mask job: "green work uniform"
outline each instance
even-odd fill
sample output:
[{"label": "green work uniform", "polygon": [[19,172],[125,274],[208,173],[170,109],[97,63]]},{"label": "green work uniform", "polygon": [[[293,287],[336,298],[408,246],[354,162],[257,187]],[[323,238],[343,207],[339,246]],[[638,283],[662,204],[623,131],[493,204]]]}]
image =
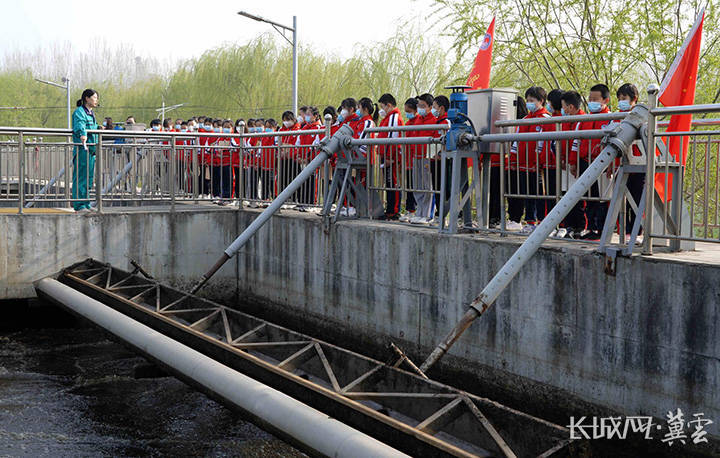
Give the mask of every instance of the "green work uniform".
[{"label": "green work uniform", "polygon": [[[87,130],[96,130],[98,126],[92,111],[88,112],[83,106],[76,108],[72,119],[73,133],[73,143],[75,143],[73,159],[73,176],[72,199],[79,199],[88,198],[89,189],[93,186],[95,163],[95,157],[97,138],[97,134],[88,134]],[[90,208],[90,204],[88,200],[73,201],[73,207],[76,211],[85,208]],[[86,143],[88,151],[82,145],[82,135],[87,137]]]}]

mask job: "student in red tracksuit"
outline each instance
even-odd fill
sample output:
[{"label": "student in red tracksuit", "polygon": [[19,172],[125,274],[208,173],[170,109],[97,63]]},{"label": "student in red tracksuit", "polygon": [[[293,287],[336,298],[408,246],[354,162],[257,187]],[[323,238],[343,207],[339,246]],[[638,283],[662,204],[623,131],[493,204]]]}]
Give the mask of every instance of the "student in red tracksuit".
[{"label": "student in red tracksuit", "polygon": [[[587,224],[585,213],[585,202],[580,200],[573,208],[564,219],[559,230],[557,235],[568,238],[578,238],[586,228]],[[582,101],[582,97],[577,91],[567,91],[562,94],[561,101],[562,106],[561,110],[562,116],[569,116],[582,115],[587,114],[581,109]],[[573,141],[564,140],[556,142],[557,152],[560,156],[562,169],[568,168],[568,172],[563,171],[563,173],[569,173],[571,159],[573,164],[577,164],[577,157],[573,157],[571,150]],[[563,122],[561,127],[563,131],[574,131],[579,123],[575,122]]]},{"label": "student in red tracksuit", "polygon": [[[189,171],[191,166],[190,161],[190,150],[181,147],[191,144],[191,139],[175,138],[176,150],[176,182],[178,187],[177,190],[187,192],[192,188],[190,188]],[[181,121],[179,127],[178,131],[184,133],[188,132],[188,126],[185,121]]]},{"label": "student in red tracksuit", "polygon": [[[544,194],[549,197],[541,205],[539,215],[539,220],[542,220],[555,207],[557,192],[556,194],[558,171],[556,165],[558,153],[559,141],[552,141],[549,149],[546,154],[542,155],[541,160],[539,165],[541,169],[540,172],[543,174]],[[550,113],[552,117],[558,117],[562,116],[562,95],[564,91],[560,89],[552,89],[547,96],[546,110]],[[556,123],[555,127],[557,130],[558,126]]]},{"label": "student in red tracksuit", "polygon": [[[262,151],[260,157],[259,169],[261,186],[262,199],[267,201],[272,199],[276,196],[275,192],[276,168],[277,142],[278,137],[270,136],[268,137],[263,137],[261,141]],[[269,133],[277,131],[277,122],[272,118],[266,120],[264,129],[265,133]]]},{"label": "student in red tracksuit", "polygon": [[[299,136],[296,143],[299,147],[297,157],[300,169],[304,168],[308,163],[314,159],[317,153],[316,147],[319,143],[321,137],[324,136],[324,127],[320,119],[319,109],[314,106],[309,106],[305,108],[305,123],[302,130],[316,130],[317,134],[304,134]],[[317,171],[305,181],[299,190],[299,203],[301,204],[298,210],[302,211],[306,210],[304,205],[312,205],[316,204],[315,193],[316,177]]]},{"label": "student in red tracksuit", "polygon": [[[601,139],[584,140],[576,139],[573,143],[569,160],[571,172],[577,176],[582,174],[599,154],[601,149]],[[599,240],[607,212],[608,203],[595,200],[588,200],[585,205],[587,221],[587,233],[581,236],[582,239],[591,240]],[[611,112],[608,106],[610,99],[610,90],[605,84],[598,84],[590,88],[588,99],[588,108],[591,114],[603,114]],[[576,131],[600,129],[610,122],[605,120],[589,121],[578,123]],[[590,190],[589,197],[600,198],[599,182],[595,182]]]},{"label": "student in red tracksuit", "polygon": [[[618,110],[621,112],[629,112],[637,103],[639,95],[639,91],[635,85],[630,83],[625,83],[617,89],[616,94],[618,102]],[[635,203],[639,205],[643,190],[645,181],[645,175],[641,173],[633,173],[629,175],[627,182],[627,187]],[[627,205],[626,218],[626,234],[630,234],[636,218],[636,214],[632,210],[630,205]],[[642,155],[637,145],[633,145],[632,149],[634,157]],[[642,210],[639,211],[642,215]]]},{"label": "student in red tracksuit", "polygon": [[[421,147],[417,145],[407,145],[405,152],[405,164],[406,184],[409,189],[420,189],[417,185],[421,182],[416,177],[414,167],[416,163],[422,168],[421,161],[424,157],[423,151]],[[416,191],[412,191],[406,193],[405,209],[405,213],[398,219],[402,222],[408,222],[416,216],[416,198],[422,194]],[[411,96],[404,104],[405,117],[407,118],[406,126],[415,126],[420,122],[420,118],[417,114],[418,100]],[[419,137],[419,131],[407,131],[404,137]]]},{"label": "student in red tracksuit", "polygon": [[[279,149],[278,180],[278,193],[285,189],[297,175],[297,163],[295,160],[297,153],[297,148],[295,148],[297,141],[297,135],[288,135],[287,133],[300,130],[300,125],[292,111],[285,111],[282,115],[283,126],[278,131],[285,134],[280,137]],[[297,194],[293,199],[296,200]]]},{"label": "student in red tracksuit", "polygon": [[[210,166],[211,158],[210,151],[207,147],[212,145],[215,141],[212,137],[202,136],[199,139],[199,144],[200,148],[198,152],[198,171],[200,175],[201,189],[201,195],[209,197],[212,192],[210,174]],[[199,129],[199,132],[204,133],[213,133],[213,129],[212,120],[208,118],[204,122]]]},{"label": "student in red tracksuit", "polygon": [[[540,178],[538,171],[538,164],[545,160],[550,154],[551,141],[527,141],[525,142],[514,142],[511,148],[511,158],[510,163],[515,165],[515,171],[510,173],[510,187],[511,193],[537,197]],[[528,198],[508,198],[508,205],[509,221],[507,226],[508,230],[518,230],[524,213],[526,225],[522,227],[523,232],[530,233],[534,228],[539,216],[542,216],[542,210],[538,209],[540,200],[528,196]],[[529,113],[524,119],[550,118],[551,116],[544,107],[548,95],[542,87],[534,86],[525,91],[526,106]],[[543,125],[519,126],[517,133],[552,131],[556,130],[554,124],[541,124]]]},{"label": "student in red tracksuit", "polygon": [[[401,184],[399,180],[400,174],[404,173],[404,168],[402,163],[401,148],[397,146],[381,146],[377,148],[378,157],[382,159],[382,167],[384,171],[385,181],[386,188],[399,188]],[[402,126],[404,123],[397,105],[396,99],[391,94],[387,93],[381,96],[378,100],[379,111],[378,114],[381,119],[379,127],[393,127]],[[386,191],[386,206],[384,219],[395,220],[399,218],[401,199],[401,193],[398,191]],[[377,134],[377,138],[397,138],[401,137],[401,133],[397,131],[393,132],[382,132]],[[409,180],[405,184],[407,185],[411,184]]]},{"label": "student in red tracksuit", "polygon": [[[241,186],[244,177],[241,178],[241,174],[243,170],[242,158],[243,152],[243,139],[240,137],[233,137],[231,141],[232,149],[233,187],[234,199],[239,199],[243,198]],[[240,118],[236,120],[233,133],[237,134],[241,134],[245,133],[245,123],[244,119]]]},{"label": "student in red tracksuit", "polygon": [[[429,166],[430,174],[430,182],[416,180],[419,189],[440,189],[434,185],[439,182],[439,179],[441,170],[440,165],[440,155],[430,157],[428,145],[418,145],[416,151],[423,159],[421,162],[423,169],[416,172],[422,172],[427,164]],[[434,215],[435,201],[435,194],[426,192],[416,197],[416,217],[409,222],[423,224],[431,221]],[[418,118],[417,125],[432,125],[437,123],[437,118],[432,114],[432,109],[434,98],[431,94],[426,93],[417,97],[417,116]],[[418,137],[432,137],[437,135],[437,130],[425,130],[416,132]]]},{"label": "student in red tracksuit", "polygon": [[[213,195],[222,199],[229,199],[231,196],[232,182],[232,157],[230,148],[231,144],[231,137],[215,137],[215,144],[216,148],[211,151],[211,159],[213,175]],[[221,122],[213,123],[218,126],[213,128],[215,132],[228,134],[232,133],[232,123],[228,120]],[[227,202],[220,200],[218,204],[225,205]]]}]

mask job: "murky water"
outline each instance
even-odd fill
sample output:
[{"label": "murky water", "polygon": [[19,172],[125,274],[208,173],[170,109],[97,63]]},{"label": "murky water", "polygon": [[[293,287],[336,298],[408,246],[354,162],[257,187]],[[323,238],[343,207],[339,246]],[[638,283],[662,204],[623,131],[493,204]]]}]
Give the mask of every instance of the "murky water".
[{"label": "murky water", "polygon": [[[5,330],[0,330],[0,456],[73,456],[305,456],[290,446],[246,421],[240,416],[172,377],[136,378],[137,368],[146,365],[145,361],[119,344],[109,341],[99,330],[77,326],[65,318],[49,326],[35,324],[36,328],[26,326],[29,321],[27,317]],[[39,309],[31,313],[44,313]]]}]

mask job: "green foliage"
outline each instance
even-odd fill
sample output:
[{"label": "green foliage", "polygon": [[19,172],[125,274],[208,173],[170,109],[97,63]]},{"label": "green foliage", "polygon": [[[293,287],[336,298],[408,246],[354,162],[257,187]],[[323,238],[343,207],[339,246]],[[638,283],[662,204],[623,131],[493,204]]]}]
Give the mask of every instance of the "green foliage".
[{"label": "green foliage", "polygon": [[491,86],[507,86],[521,88],[538,85],[550,88],[574,89],[584,95],[592,84],[604,83],[613,89],[626,82],[634,82],[641,91],[651,82],[659,83],[669,67],[702,6],[707,7],[704,25],[704,47],[700,65],[696,102],[704,103],[717,101],[720,96],[720,75],[712,69],[720,65],[720,30],[718,26],[718,0],[701,1],[697,0],[640,0],[633,2],[613,0],[436,0],[435,15],[443,25],[448,36],[454,37],[454,49],[459,56],[476,50],[494,13],[497,17]]},{"label": "green foliage", "polygon": [[[183,107],[168,113],[169,117],[185,119],[194,115],[206,115],[231,118],[246,117],[280,117],[281,113],[292,108],[292,48],[268,33],[244,45],[231,45],[209,50],[198,58],[183,62],[165,76],[148,71],[138,77],[139,72],[131,72],[126,65],[119,65],[117,74],[109,69],[104,73],[88,70],[91,78],[78,77],[79,83],[73,85],[72,105],[84,87],[92,87],[101,95],[98,116],[110,116],[115,121],[124,121],[128,115],[134,115],[137,121],[147,123],[157,115],[156,109],[165,101],[166,105],[185,103]],[[318,53],[308,48],[299,49],[298,105],[316,105],[322,110],[326,105],[338,106],[343,98],[368,96],[375,100],[388,91],[399,100],[424,92],[443,93],[445,85],[464,79],[467,70],[456,61],[450,61],[445,52],[426,40],[414,38],[414,34],[402,34],[383,43],[376,43],[358,49],[355,57],[346,60]],[[34,56],[22,56],[0,71],[0,83],[4,89],[0,94],[0,106],[23,106],[26,110],[0,110],[0,125],[65,126],[65,94],[62,90],[35,82],[30,67]],[[99,45],[95,57],[101,67],[114,65],[123,54]],[[83,55],[81,68],[89,69],[92,56]],[[59,75],[62,71],[42,68],[48,74]],[[130,52],[125,52],[126,59],[134,61]]]}]

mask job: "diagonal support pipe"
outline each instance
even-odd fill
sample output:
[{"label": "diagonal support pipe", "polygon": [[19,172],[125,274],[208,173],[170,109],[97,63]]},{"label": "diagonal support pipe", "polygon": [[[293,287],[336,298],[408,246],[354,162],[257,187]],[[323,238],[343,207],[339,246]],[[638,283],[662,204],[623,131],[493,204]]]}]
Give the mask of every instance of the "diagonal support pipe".
[{"label": "diagonal support pipe", "polygon": [[473,322],[489,308],[551,233],[617,156],[624,154],[635,139],[640,137],[640,130],[647,119],[650,110],[644,105],[637,105],[622,121],[614,126],[603,139],[603,149],[599,155],[543,220],[476,298],[472,301],[468,310],[456,325],[437,346],[419,368],[424,374],[448,351]]},{"label": "diagonal support pipe", "polygon": [[191,290],[190,294],[196,294],[218,270],[244,246],[251,237],[268,221],[273,214],[279,210],[286,200],[290,198],[315,171],[333,154],[349,145],[353,132],[349,125],[345,125],[336,132],[334,136],[322,142],[318,154],[301,172],[273,201],[225,250],[223,254],[213,266]]}]

